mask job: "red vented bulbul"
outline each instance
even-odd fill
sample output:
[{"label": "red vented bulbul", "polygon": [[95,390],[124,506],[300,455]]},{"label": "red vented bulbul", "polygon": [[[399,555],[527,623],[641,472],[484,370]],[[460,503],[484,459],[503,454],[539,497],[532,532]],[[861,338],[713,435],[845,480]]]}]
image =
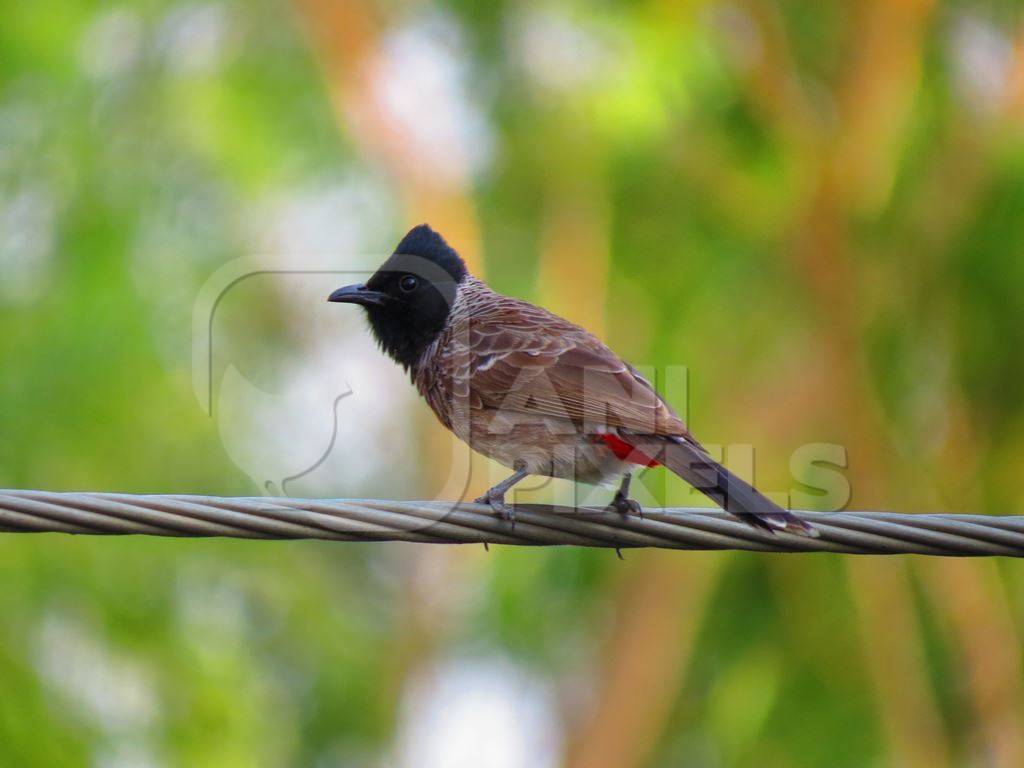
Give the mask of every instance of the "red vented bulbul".
[{"label": "red vented bulbul", "polygon": [[474,449],[514,470],[512,475],[479,498],[508,520],[514,516],[504,493],[530,473],[598,484],[622,482],[610,506],[623,514],[641,512],[638,502],[629,498],[630,473],[638,466],[664,465],[734,515],[759,528],[814,535],[814,529],[773,502],[711,458],[671,408],[646,380],[591,333],[531,303],[498,294],[469,273],[460,255],[426,224],[413,228],[398,245],[394,253],[364,285],[347,286],[332,293],[328,300],[364,306],[372,332],[384,352],[403,367],[441,422]]}]

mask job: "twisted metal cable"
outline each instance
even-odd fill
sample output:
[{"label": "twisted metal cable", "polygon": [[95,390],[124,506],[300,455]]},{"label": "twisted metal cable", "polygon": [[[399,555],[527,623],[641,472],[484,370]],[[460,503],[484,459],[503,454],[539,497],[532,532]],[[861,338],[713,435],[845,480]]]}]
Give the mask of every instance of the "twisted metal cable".
[{"label": "twisted metal cable", "polygon": [[136,495],[109,493],[62,493],[26,490],[0,490],[0,532],[53,532],[110,535],[138,534],[179,537],[226,537],[256,539],[321,539],[339,541],[403,541],[425,543],[476,543],[530,545],[568,545],[616,548],[655,547],[690,550],[744,550],[770,552],[831,552],[853,554],[914,554],[956,556],[1024,556],[1024,517],[945,514],[905,514],[862,512],[822,513],[800,512],[799,516],[814,526],[820,534],[816,539],[787,533],[764,533],[719,511],[686,508],[650,509],[640,518],[597,509],[517,504],[515,525],[499,518],[485,505],[383,500],[320,500],[246,497],[230,498],[183,495]]}]

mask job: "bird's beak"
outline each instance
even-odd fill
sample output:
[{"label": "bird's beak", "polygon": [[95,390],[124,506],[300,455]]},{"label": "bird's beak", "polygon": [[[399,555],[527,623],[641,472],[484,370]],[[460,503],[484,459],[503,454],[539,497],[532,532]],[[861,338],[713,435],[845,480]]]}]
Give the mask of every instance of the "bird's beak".
[{"label": "bird's beak", "polygon": [[378,306],[383,305],[387,297],[386,294],[369,289],[364,285],[350,285],[338,289],[331,294],[328,298],[328,302],[343,303],[351,303],[366,306]]}]

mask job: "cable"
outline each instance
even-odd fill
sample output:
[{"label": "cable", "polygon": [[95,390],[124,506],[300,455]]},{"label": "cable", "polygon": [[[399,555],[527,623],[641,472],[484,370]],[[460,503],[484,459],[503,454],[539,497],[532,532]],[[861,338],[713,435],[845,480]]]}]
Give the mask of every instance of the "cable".
[{"label": "cable", "polygon": [[959,556],[1024,556],[1024,517],[945,514],[906,514],[863,512],[797,513],[819,531],[817,539],[786,533],[766,534],[719,511],[686,508],[648,509],[641,518],[596,509],[517,504],[515,525],[499,518],[486,505],[384,500],[319,500],[250,497],[230,498],[181,495],[136,495],[109,493],[62,493],[26,490],[0,490],[0,531],[114,535],[137,534],[179,537],[226,537],[256,539],[320,539],[340,541],[397,541],[458,544],[563,545],[617,548],[651,547],[698,550],[732,549],[771,552],[832,552],[852,554],[912,554]]}]

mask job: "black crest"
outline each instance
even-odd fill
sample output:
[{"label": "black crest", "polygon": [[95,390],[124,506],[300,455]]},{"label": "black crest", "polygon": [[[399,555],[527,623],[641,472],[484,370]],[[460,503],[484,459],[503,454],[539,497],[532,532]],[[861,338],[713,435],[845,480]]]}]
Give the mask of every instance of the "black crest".
[{"label": "black crest", "polygon": [[444,238],[427,224],[420,224],[409,231],[395,249],[395,254],[406,254],[426,259],[436,264],[447,272],[458,283],[468,273],[465,264],[457,252],[446,242]]},{"label": "black crest", "polygon": [[363,287],[375,298],[365,305],[372,332],[384,351],[406,369],[412,371],[425,350],[445,327],[460,284],[468,273],[464,263],[456,251],[447,244],[443,237],[423,223],[409,231],[392,254]]}]

